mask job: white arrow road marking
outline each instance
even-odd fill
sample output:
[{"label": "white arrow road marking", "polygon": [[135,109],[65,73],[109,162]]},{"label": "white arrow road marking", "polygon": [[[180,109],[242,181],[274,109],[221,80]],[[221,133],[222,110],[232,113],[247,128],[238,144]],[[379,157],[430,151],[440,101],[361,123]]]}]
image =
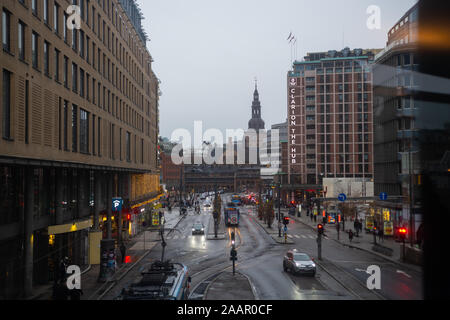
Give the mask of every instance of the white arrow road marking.
[{"label": "white arrow road marking", "polygon": [[412,278],[412,276],[411,276],[405,272],[400,270],[397,270],[397,274],[398,273],[402,274],[409,278]]},{"label": "white arrow road marking", "polygon": [[355,268],[356,271],[363,272],[367,272],[367,270],[363,269]]}]

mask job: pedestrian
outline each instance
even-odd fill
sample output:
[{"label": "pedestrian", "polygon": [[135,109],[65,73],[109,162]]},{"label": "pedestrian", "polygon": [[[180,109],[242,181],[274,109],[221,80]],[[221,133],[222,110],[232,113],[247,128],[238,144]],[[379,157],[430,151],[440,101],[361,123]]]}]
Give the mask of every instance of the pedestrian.
[{"label": "pedestrian", "polygon": [[317,214],[314,214],[314,222],[317,222]]},{"label": "pedestrian", "polygon": [[350,242],[352,242],[353,236],[353,232],[350,228],[349,233],[349,238]]},{"label": "pedestrian", "polygon": [[359,235],[359,222],[357,218],[356,218],[354,222],[354,228],[356,232],[356,237],[360,236]]},{"label": "pedestrian", "polygon": [[379,240],[382,241],[384,241],[383,236],[383,230],[381,227],[378,232],[379,236]]},{"label": "pedestrian", "polygon": [[125,263],[126,250],[126,246],[125,246],[124,242],[122,242],[120,248],[121,255],[122,259],[122,264]]},{"label": "pedestrian", "polygon": [[58,273],[58,279],[59,283],[62,283],[66,280],[67,274],[68,261],[69,261],[68,257],[64,257],[60,262],[59,264]]}]

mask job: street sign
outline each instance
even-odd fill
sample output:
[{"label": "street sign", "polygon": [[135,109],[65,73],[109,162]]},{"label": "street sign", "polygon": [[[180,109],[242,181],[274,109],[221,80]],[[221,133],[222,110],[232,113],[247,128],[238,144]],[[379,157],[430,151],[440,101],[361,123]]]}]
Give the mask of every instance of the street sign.
[{"label": "street sign", "polygon": [[287,232],[288,228],[287,230],[287,226],[284,227],[284,232]]},{"label": "street sign", "polygon": [[342,194],[339,194],[338,199],[339,201],[344,202],[347,198],[345,194],[344,193],[340,193]]},{"label": "street sign", "polygon": [[112,211],[120,211],[122,210],[123,200],[122,198],[112,198]]},{"label": "street sign", "polygon": [[382,192],[379,196],[380,200],[387,200],[388,195],[386,194],[388,193]]}]

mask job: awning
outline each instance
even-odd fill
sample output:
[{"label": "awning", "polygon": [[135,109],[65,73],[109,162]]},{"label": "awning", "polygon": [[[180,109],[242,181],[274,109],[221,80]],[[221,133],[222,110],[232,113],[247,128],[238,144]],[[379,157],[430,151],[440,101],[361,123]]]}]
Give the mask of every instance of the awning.
[{"label": "awning", "polygon": [[154,198],[151,199],[146,201],[132,206],[131,208],[134,209],[145,205],[151,203],[160,199],[164,194],[165,193],[163,193],[159,195]]},{"label": "awning", "polygon": [[85,229],[92,227],[93,223],[92,219],[90,218],[88,219],[72,223],[61,225],[48,226],[48,233],[49,235],[53,235],[67,233],[79,231]]}]

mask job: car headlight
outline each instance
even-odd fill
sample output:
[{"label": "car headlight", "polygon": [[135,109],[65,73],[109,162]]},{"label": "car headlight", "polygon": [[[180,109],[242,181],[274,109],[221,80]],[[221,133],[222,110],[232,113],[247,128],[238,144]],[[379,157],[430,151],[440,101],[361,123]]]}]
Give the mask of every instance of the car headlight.
[{"label": "car headlight", "polygon": [[193,231],[195,231],[194,227],[192,230]]},{"label": "car headlight", "polygon": [[204,231],[204,228],[202,228],[201,231]]},{"label": "car headlight", "polygon": [[314,263],[310,265],[313,267],[317,267],[316,266]]}]

